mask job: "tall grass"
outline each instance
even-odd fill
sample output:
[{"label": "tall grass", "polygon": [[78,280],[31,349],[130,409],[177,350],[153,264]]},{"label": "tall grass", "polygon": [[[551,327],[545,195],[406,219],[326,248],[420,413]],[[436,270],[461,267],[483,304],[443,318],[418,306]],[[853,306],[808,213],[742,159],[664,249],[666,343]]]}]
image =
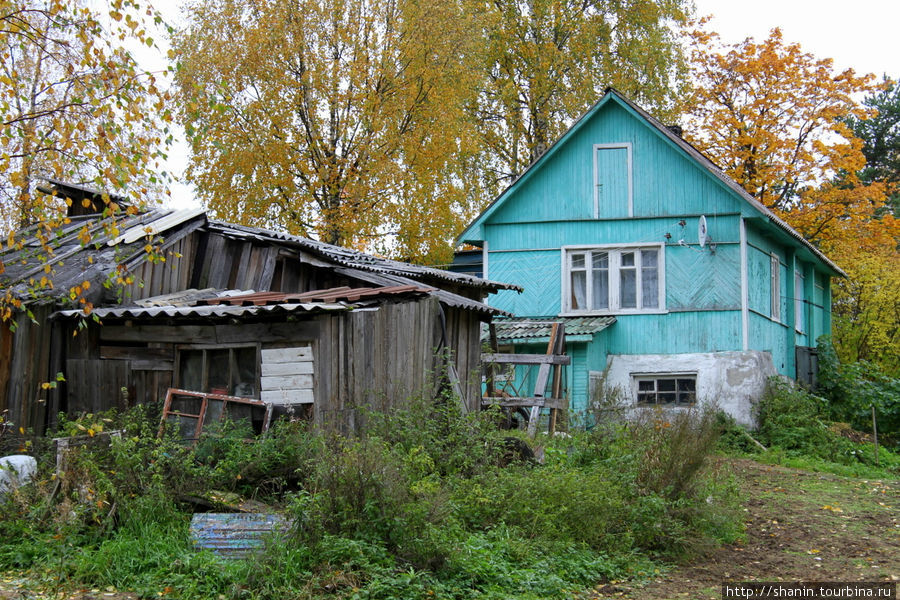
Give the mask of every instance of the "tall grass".
[{"label": "tall grass", "polygon": [[[672,415],[658,413],[561,438],[539,438],[546,461],[510,462],[508,432],[497,431],[493,414],[460,415],[452,402],[415,402],[388,415],[369,415],[366,434],[351,438],[296,422],[281,422],[260,439],[236,423],[208,433],[193,450],[171,437],[155,438],[153,418],[139,411],[115,417],[128,433],[110,447],[86,448],[72,455],[55,494],[51,460],[42,462],[41,481],[7,498],[0,513],[0,569],[26,569],[53,585],[120,586],[148,596],[231,598],[563,598],[572,590],[649,568],[654,561],[679,559],[740,535],[734,485],[706,459],[719,431],[711,415],[690,410]],[[186,499],[206,495],[214,489],[260,500],[289,515],[293,524],[289,536],[252,560],[225,564],[211,555],[193,551],[188,535],[191,506]]]}]

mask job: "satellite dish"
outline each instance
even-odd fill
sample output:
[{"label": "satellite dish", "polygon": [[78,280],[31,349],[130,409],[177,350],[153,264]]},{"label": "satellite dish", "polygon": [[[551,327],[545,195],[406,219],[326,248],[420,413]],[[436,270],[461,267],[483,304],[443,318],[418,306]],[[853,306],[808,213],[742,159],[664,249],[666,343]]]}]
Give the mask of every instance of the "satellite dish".
[{"label": "satellite dish", "polygon": [[705,215],[701,215],[699,218],[698,229],[698,239],[700,247],[704,248],[708,240],[708,234],[707,223]]}]

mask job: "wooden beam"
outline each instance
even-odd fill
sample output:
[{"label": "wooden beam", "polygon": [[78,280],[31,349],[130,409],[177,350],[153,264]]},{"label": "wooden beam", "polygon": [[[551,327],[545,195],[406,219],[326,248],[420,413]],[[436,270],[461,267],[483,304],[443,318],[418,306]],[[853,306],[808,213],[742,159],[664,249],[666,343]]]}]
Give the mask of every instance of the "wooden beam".
[{"label": "wooden beam", "polygon": [[517,407],[530,408],[532,407],[557,409],[565,407],[566,401],[564,398],[541,398],[533,397],[529,398],[509,397],[502,396],[500,397],[482,397],[482,405],[497,405],[505,407]]},{"label": "wooden beam", "polygon": [[567,365],[571,364],[571,357],[566,355],[552,354],[482,354],[482,363],[509,364],[520,364],[524,365],[528,364]]}]

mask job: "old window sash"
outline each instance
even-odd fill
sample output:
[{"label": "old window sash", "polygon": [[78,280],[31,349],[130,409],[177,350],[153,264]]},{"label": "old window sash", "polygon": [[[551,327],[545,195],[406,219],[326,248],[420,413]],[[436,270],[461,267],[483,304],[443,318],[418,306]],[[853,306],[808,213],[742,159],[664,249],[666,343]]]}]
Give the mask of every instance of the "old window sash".
[{"label": "old window sash", "polygon": [[771,305],[770,312],[772,320],[777,321],[781,321],[781,296],[780,273],[780,260],[777,254],[773,253],[770,256],[770,285]]},{"label": "old window sash", "polygon": [[259,399],[260,363],[259,344],[243,344],[239,345],[183,345],[177,347],[176,360],[176,387],[187,390]]},{"label": "old window sash", "polygon": [[608,313],[622,314],[633,313],[655,313],[664,312],[664,249],[661,244],[650,246],[643,245],[621,246],[583,246],[563,248],[563,296],[562,300],[563,314]]},{"label": "old window sash", "polygon": [[691,406],[696,404],[696,373],[668,374],[639,375],[633,376],[636,396],[636,404],[642,406]]}]

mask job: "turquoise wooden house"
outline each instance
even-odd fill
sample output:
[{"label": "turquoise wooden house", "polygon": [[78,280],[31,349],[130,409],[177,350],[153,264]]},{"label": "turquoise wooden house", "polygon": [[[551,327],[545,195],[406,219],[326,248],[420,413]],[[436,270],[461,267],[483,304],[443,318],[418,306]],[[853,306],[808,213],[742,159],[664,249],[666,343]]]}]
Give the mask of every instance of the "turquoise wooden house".
[{"label": "turquoise wooden house", "polygon": [[743,422],[752,422],[752,402],[762,393],[767,378],[777,373],[796,378],[806,379],[815,338],[830,331],[831,277],[844,275],[839,267],[750,195],[678,134],[611,88],[605,95],[477,217],[458,238],[458,243],[481,247],[481,276],[523,287],[525,292],[501,291],[489,298],[492,305],[517,316],[497,323],[498,342],[514,352],[544,352],[549,333],[548,320],[566,322],[567,352],[573,360],[565,376],[571,409],[584,412],[601,389],[629,405],[689,406],[702,401],[714,402]]}]

